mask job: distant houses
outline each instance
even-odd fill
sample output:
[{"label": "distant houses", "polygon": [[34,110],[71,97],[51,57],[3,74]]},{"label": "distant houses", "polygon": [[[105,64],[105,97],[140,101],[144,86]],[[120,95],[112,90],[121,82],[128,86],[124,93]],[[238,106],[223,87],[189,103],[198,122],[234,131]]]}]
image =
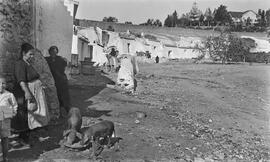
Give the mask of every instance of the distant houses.
[{"label": "distant houses", "polygon": [[259,15],[255,12],[251,10],[246,10],[248,11],[240,12],[228,12],[232,19],[232,23],[234,23],[236,25],[240,24],[245,26],[249,25],[253,25],[257,23],[258,23]]}]

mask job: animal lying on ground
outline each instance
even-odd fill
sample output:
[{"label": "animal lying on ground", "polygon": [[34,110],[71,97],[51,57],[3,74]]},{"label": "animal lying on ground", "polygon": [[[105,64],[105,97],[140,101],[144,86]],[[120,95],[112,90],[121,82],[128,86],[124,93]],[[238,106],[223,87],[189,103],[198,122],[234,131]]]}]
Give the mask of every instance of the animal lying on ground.
[{"label": "animal lying on ground", "polygon": [[80,131],[82,123],[82,118],[81,113],[79,108],[73,107],[69,110],[67,122],[67,131],[66,129],[63,133],[63,135],[66,139],[66,144],[69,145],[73,144],[76,139],[76,137],[81,138],[81,136]]},{"label": "animal lying on ground", "polygon": [[136,89],[136,83],[135,76],[139,71],[138,64],[136,60],[135,56],[134,56],[127,54],[123,54],[117,57],[121,60],[120,67],[118,74],[117,81],[117,85],[133,93]]},{"label": "animal lying on ground", "polygon": [[115,131],[113,122],[105,120],[90,126],[82,129],[82,134],[81,145],[90,145],[88,144],[92,143],[94,157],[98,156],[101,152],[103,150],[103,146],[100,144],[100,140],[103,140],[108,141],[107,144],[107,145],[109,149],[112,145],[111,144],[111,139],[113,134],[115,138]]}]

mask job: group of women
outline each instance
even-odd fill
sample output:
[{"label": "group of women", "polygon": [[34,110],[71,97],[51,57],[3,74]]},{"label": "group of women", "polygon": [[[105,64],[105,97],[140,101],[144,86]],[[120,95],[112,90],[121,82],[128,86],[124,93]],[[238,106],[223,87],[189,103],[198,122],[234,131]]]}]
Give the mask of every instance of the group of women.
[{"label": "group of women", "polygon": [[[48,125],[50,118],[45,94],[44,89],[45,88],[40,80],[40,76],[30,63],[34,61],[34,56],[35,50],[32,45],[28,43],[24,43],[21,47],[21,51],[19,59],[16,61],[14,70],[15,84],[13,93],[16,99],[18,104],[18,108],[16,116],[12,120],[11,127],[14,132],[19,134],[20,144],[26,146],[30,146],[29,141],[30,134],[31,130],[39,129],[44,127]],[[57,94],[60,105],[60,107],[64,107],[67,112],[68,112],[70,106],[70,102],[68,90],[68,83],[67,78],[65,74],[65,70],[67,63],[63,58],[57,55],[59,51],[56,46],[51,46],[48,51],[50,55],[46,60],[50,68],[52,74],[55,81],[55,85],[57,90]]]}]

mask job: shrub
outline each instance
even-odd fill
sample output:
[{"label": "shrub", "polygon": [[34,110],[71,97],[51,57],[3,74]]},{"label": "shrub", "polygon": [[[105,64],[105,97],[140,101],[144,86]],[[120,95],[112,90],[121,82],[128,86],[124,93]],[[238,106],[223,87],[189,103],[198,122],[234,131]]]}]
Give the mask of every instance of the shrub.
[{"label": "shrub", "polygon": [[144,38],[145,37],[147,39],[154,41],[158,41],[157,37],[154,36],[149,34],[145,34]]},{"label": "shrub", "polygon": [[198,50],[202,53],[203,53],[200,57],[196,58],[196,60],[203,59],[205,56],[207,52],[213,61],[222,61],[222,63],[245,61],[246,61],[246,58],[249,53],[250,47],[251,49],[254,45],[256,43],[248,39],[242,39],[235,36],[223,30],[220,34],[219,36],[211,36],[206,39],[203,43],[203,46],[199,47],[198,45],[196,50]]},{"label": "shrub", "polygon": [[113,27],[111,25],[109,26],[108,26],[107,30],[110,31],[114,32],[115,31]]}]

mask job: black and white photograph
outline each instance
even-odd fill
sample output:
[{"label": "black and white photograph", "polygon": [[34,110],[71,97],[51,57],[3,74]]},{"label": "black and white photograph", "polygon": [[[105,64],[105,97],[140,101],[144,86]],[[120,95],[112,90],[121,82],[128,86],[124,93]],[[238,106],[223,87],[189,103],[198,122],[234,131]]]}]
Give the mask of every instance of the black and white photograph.
[{"label": "black and white photograph", "polygon": [[0,162],[270,162],[270,0],[0,0]]}]

